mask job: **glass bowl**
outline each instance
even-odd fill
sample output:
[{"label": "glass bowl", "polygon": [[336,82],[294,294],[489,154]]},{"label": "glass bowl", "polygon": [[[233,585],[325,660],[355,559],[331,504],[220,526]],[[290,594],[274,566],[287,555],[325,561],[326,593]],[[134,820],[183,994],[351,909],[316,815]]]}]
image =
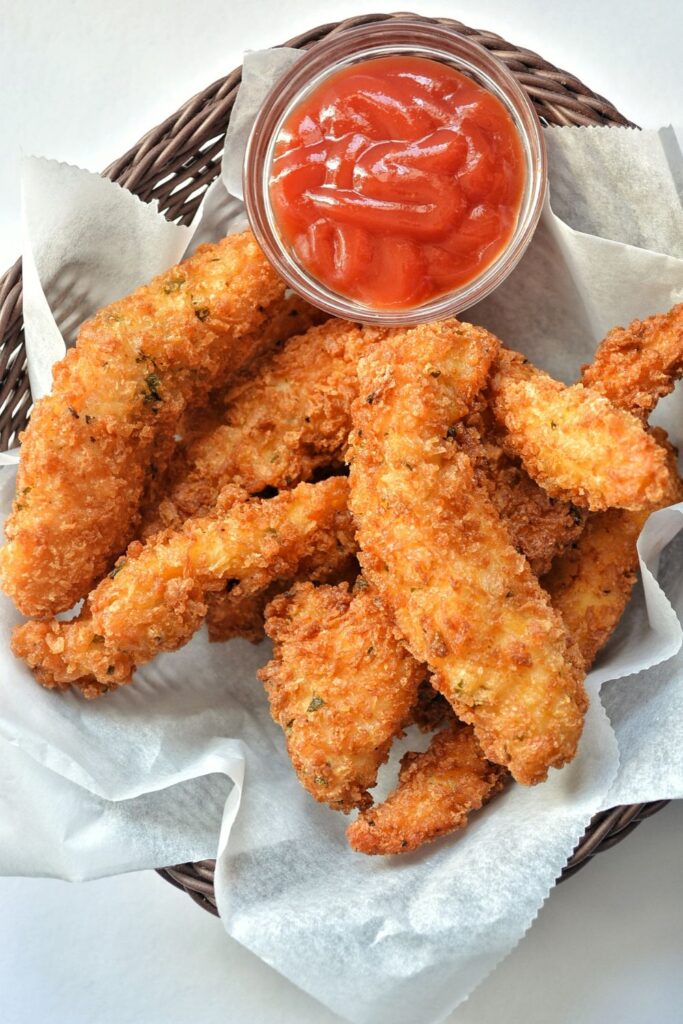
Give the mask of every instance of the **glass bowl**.
[{"label": "glass bowl", "polygon": [[[543,205],[547,179],[546,153],[539,120],[531,102],[507,68],[480,46],[446,27],[414,21],[399,21],[349,29],[314,46],[285,73],[268,94],[253,125],[246,150],[244,170],[244,197],[250,225],[266,256],[292,289],[316,306],[337,317],[366,323],[388,325],[414,324],[451,317],[477,303],[498,286],[516,266],[532,238]],[[418,56],[446,63],[498,97],[510,114],[520,138],[524,162],[524,190],[515,229],[504,249],[471,281],[416,306],[396,309],[374,308],[332,290],[301,265],[282,240],[271,202],[269,189],[275,145],[283,124],[291,111],[329,75],[357,62],[399,54]]]}]

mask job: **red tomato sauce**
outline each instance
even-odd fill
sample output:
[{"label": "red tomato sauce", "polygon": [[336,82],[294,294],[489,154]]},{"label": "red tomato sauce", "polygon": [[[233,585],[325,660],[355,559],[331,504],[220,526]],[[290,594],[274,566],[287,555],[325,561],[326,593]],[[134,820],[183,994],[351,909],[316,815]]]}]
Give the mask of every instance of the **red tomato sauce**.
[{"label": "red tomato sauce", "polygon": [[289,114],[276,141],[270,183],[271,202],[281,237],[300,264],[329,288],[373,308],[410,308],[449,292],[473,280],[500,255],[514,232],[522,199],[525,177],[522,144],[511,116],[499,99],[450,66],[429,59],[405,55],[367,60],[332,73]]}]

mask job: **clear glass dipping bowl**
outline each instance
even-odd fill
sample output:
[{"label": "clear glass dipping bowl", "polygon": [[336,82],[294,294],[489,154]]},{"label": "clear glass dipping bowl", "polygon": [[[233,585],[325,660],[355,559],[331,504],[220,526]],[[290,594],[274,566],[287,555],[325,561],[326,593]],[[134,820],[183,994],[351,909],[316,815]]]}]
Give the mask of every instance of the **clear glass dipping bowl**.
[{"label": "clear glass dipping bowl", "polygon": [[[254,123],[247,146],[244,169],[244,197],[251,228],[269,260],[293,290],[318,307],[335,316],[359,322],[388,325],[414,324],[451,317],[475,304],[501,284],[521,258],[532,237],[542,209],[547,183],[546,155],[540,124],[532,103],[506,67],[484,49],[448,28],[416,21],[399,21],[391,23],[383,22],[346,31],[329,37],[312,47],[281,78],[267,96]],[[516,227],[504,250],[470,282],[419,305],[395,310],[368,306],[328,288],[299,263],[280,236],[271,202],[269,189],[275,145],[284,122],[291,111],[329,75],[357,62],[399,54],[423,57],[446,63],[495,95],[507,108],[519,133],[525,164],[525,185]]]}]

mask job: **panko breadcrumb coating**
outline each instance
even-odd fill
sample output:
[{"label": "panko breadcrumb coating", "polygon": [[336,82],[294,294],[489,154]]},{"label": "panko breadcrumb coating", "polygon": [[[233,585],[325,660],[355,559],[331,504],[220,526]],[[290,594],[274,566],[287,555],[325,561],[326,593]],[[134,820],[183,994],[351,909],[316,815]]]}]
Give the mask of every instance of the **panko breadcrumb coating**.
[{"label": "panko breadcrumb coating", "polygon": [[518,460],[505,453],[501,435],[495,424],[490,408],[484,405],[455,427],[456,441],[472,462],[478,483],[486,489],[491,500],[508,530],[515,549],[527,558],[534,573],[540,575],[549,569],[553,559],[579,536],[584,525],[587,512],[572,503],[552,497],[531,478]]},{"label": "panko breadcrumb coating", "polygon": [[638,560],[636,542],[648,513],[612,509],[591,514],[581,537],[554,562],[550,572],[540,581],[551,597],[553,605],[560,613],[588,669],[619,621],[626,605],[637,577]]},{"label": "panko breadcrumb coating", "polygon": [[[619,509],[610,509],[604,512],[591,514],[582,535],[554,561],[551,570],[540,580],[550,596],[553,606],[560,612],[588,670],[620,621],[636,580],[639,562],[636,542],[650,511],[635,512]],[[651,432],[666,452],[670,470],[670,488],[661,501],[661,507],[683,501],[683,484],[677,472],[677,453],[662,428],[652,428]]]},{"label": "panko breadcrumb coating", "polygon": [[366,808],[348,830],[349,841],[359,852],[385,854],[406,852],[465,825],[470,814],[503,785],[508,772],[486,760],[469,727],[457,722],[446,704],[446,728],[433,739],[427,752],[403,757],[398,787],[385,803],[373,808],[369,790],[375,785],[379,767],[387,758],[391,742],[414,715],[424,688],[425,669],[403,648],[391,619],[374,591],[363,580],[353,594],[345,583],[335,587],[300,584],[268,605],[267,630],[274,642],[274,657],[259,674],[266,685],[273,717],[284,730],[289,754],[300,781],[315,799],[341,811]]},{"label": "panko breadcrumb coating", "polygon": [[76,684],[88,698],[130,681],[135,667],[148,661],[161,651],[173,651],[186,644],[205,618],[207,594],[223,587],[228,579],[251,580],[255,587],[265,589],[272,580],[295,572],[298,563],[310,553],[311,546],[319,544],[322,531],[328,530],[337,536],[347,515],[348,482],[341,477],[315,484],[303,484],[270,500],[248,500],[232,492],[230,507],[211,516],[189,519],[180,531],[162,532],[145,545],[135,541],[108,577],[92,592],[77,619],[29,622],[14,629],[12,651],[25,660],[41,684],[54,689]]},{"label": "panko breadcrumb coating", "polygon": [[683,302],[673,307],[668,313],[634,321],[626,328],[614,327],[599,345],[591,364],[583,368],[582,378],[583,384],[599,392],[615,405],[645,419],[654,408],[660,398],[670,393],[683,371]]},{"label": "panko breadcrumb coating", "polygon": [[375,785],[379,767],[387,758],[391,743],[406,723],[424,671],[404,648],[377,598],[367,587],[351,592],[347,584],[316,587],[308,583],[296,585],[288,594],[276,598],[267,610],[266,629],[274,644],[274,657],[259,675],[266,685],[273,718],[285,731],[288,752],[301,783],[318,800],[344,812],[371,804],[368,789]]},{"label": "panko breadcrumb coating", "polygon": [[231,482],[251,493],[257,493],[268,487],[285,488],[310,478],[319,467],[342,461],[350,428],[350,407],[357,393],[356,361],[380,335],[380,330],[332,319],[290,340],[281,352],[271,353],[255,363],[222,395],[222,422],[212,423],[204,434],[194,440],[174,465],[169,486],[154,515],[142,527],[145,536],[164,526],[177,527],[187,516],[207,513],[221,488]]},{"label": "panko breadcrumb coating", "polygon": [[635,417],[616,407],[602,395],[580,384],[566,387],[533,366],[519,354],[502,350],[491,386],[492,404],[497,419],[506,432],[504,443],[507,450],[520,458],[529,475],[551,495],[597,511],[620,506],[635,511],[656,505],[667,490],[669,479],[666,455]]},{"label": "panko breadcrumb coating", "polygon": [[[475,778],[481,779],[485,798],[504,786],[507,776],[488,775],[491,787],[487,794],[485,780],[493,766],[467,744],[459,745],[460,726],[442,696],[426,680],[420,685],[411,720],[423,731],[431,732],[445,723],[444,731],[434,738],[426,754],[410,753],[403,758],[407,771],[402,771],[396,789],[385,802],[364,812],[348,831],[349,841],[359,852],[374,853],[406,852],[464,825],[470,806],[468,790],[461,790],[455,782],[471,760]],[[583,534],[555,560],[551,570],[541,582],[549,594],[554,608],[560,612],[587,671],[620,620],[636,578],[638,559],[636,544],[641,528],[649,513],[612,509],[589,515]],[[667,451],[672,471],[672,487],[662,504],[670,504],[683,499],[683,485],[676,471],[676,452],[661,429],[653,428],[652,433]]]},{"label": "panko breadcrumb coating", "polygon": [[468,412],[468,405],[486,380],[498,343],[486,331],[452,321],[406,331],[381,341],[359,364],[360,395],[354,406],[354,429],[351,441],[351,507],[357,522],[362,570],[389,609],[415,658],[429,665],[435,686],[445,695],[460,718],[474,725],[478,741],[489,760],[507,766],[518,781],[531,785],[544,779],[550,766],[559,767],[573,757],[582,730],[586,701],[576,657],[560,617],[553,609],[526,562],[511,546],[507,531],[484,489],[477,484],[470,459],[457,447],[451,427]]},{"label": "panko breadcrumb coating", "polygon": [[[159,529],[180,525],[186,516],[165,523],[156,510],[177,476],[179,466],[185,462],[188,447],[199,437],[218,427],[224,418],[225,393],[230,389],[230,384],[202,397],[205,404],[189,406],[182,417],[174,426],[174,431],[164,436],[162,444],[168,448],[165,457],[155,462],[146,483],[141,504],[139,538],[146,539]],[[268,317],[258,329],[256,353],[266,353],[283,346],[290,337],[307,331],[310,327],[325,321],[328,316],[296,295],[287,293],[284,298],[269,306]],[[212,504],[203,509],[197,509],[191,514],[202,514],[215,504],[219,492],[230,480],[214,488]]]},{"label": "panko breadcrumb coating", "polygon": [[309,552],[298,564],[295,575],[275,579],[265,590],[249,580],[235,584],[232,580],[227,588],[208,595],[206,620],[210,642],[224,642],[238,636],[257,644],[265,637],[264,613],[267,606],[276,596],[291,588],[295,582],[329,583],[353,582],[358,575],[357,548],[354,525],[350,515],[339,519],[337,533],[325,528],[309,540]]},{"label": "panko breadcrumb coating", "polygon": [[[431,731],[446,719],[450,723],[434,737],[426,753],[405,755],[397,787],[384,803],[363,812],[347,831],[350,844],[360,852],[386,854],[406,852],[465,825],[468,813],[481,805],[475,799],[488,797],[503,787],[508,775],[483,757],[472,733],[446,713],[429,683],[422,683],[413,717],[420,728]],[[621,618],[635,581],[638,561],[636,542],[647,513],[614,509],[590,515],[581,537],[558,558],[541,583],[549,593],[554,608],[560,612],[587,670]],[[475,802],[471,800],[473,786]]]},{"label": "panko breadcrumb coating", "polygon": [[411,852],[426,843],[464,827],[471,812],[479,808],[503,787],[508,778],[506,770],[488,761],[483,754],[471,728],[453,720],[443,731],[436,734],[425,753],[407,753],[402,759],[398,787],[383,803],[363,810],[346,831],[350,845],[359,852],[367,854],[395,854]]},{"label": "panko breadcrumb coating", "polygon": [[195,403],[247,363],[260,348],[259,329],[283,300],[285,287],[266,260],[250,232],[200,247],[191,257],[128,296],[103,309],[81,327],[77,344],[55,368],[52,393],[37,402],[22,440],[15,506],[6,526],[8,542],[0,551],[0,584],[26,615],[46,616],[73,606],[109,568],[134,535],[142,495],[153,465],[169,455],[174,427],[188,404]]}]

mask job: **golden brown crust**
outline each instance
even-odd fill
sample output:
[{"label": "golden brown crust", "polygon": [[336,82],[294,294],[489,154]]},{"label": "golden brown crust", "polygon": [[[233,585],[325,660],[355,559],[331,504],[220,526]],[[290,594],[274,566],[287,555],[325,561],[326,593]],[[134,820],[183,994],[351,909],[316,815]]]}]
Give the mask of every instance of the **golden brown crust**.
[{"label": "golden brown crust", "polygon": [[434,737],[427,751],[423,753],[408,753],[402,759],[398,786],[385,802],[362,811],[347,830],[347,838],[354,849],[365,854],[395,854],[411,852],[420,846],[465,826],[472,811],[476,810],[502,788],[508,777],[506,771],[485,758],[471,728],[453,721],[448,727]]},{"label": "golden brown crust", "polygon": [[505,452],[502,438],[488,406],[483,406],[455,428],[456,441],[472,462],[478,483],[487,489],[490,498],[509,531],[514,548],[526,557],[535,575],[541,575],[549,570],[552,560],[579,536],[585,522],[586,512],[572,503],[551,497],[528,474],[519,461]]},{"label": "golden brown crust", "polygon": [[[225,416],[225,396],[231,392],[231,384],[214,391],[202,399],[204,404],[197,406],[189,406],[172,432],[158,439],[155,460],[151,465],[141,505],[139,536],[145,540],[160,529],[180,526],[187,516],[165,518],[158,513],[159,505],[174,483],[186,471],[188,450],[198,439],[219,427]],[[298,295],[290,294],[269,306],[267,318],[257,330],[258,344],[254,351],[265,355],[275,349],[281,348],[288,339],[326,320],[327,315],[309,304]],[[221,481],[210,487],[211,501],[187,514],[204,514],[213,506],[222,487],[232,481]],[[249,373],[249,368],[245,367],[241,374]],[[161,444],[166,447],[166,452],[160,451]]]},{"label": "golden brown crust", "polygon": [[[552,569],[541,582],[550,595],[553,605],[561,614],[587,670],[621,618],[636,578],[638,562],[636,542],[648,513],[613,509],[605,512],[590,514],[583,533],[554,561]],[[402,774],[395,792],[382,804],[363,813],[349,831],[350,842],[362,853],[383,853],[406,852],[466,824],[467,802],[458,803],[459,790],[452,788],[453,773],[461,770],[468,751],[461,752],[454,741],[436,738],[425,755],[407,754],[408,775]],[[411,719],[422,731],[433,732],[447,720],[447,729],[457,730],[452,709],[426,679],[420,686]],[[666,504],[680,500],[683,496],[675,468],[677,453],[662,430],[653,427],[652,433],[668,454],[675,486],[665,500]],[[504,785],[505,777],[492,778],[492,793]],[[483,760],[480,765],[484,777],[488,767],[495,768]],[[500,484],[497,478],[492,490],[500,492]],[[470,447],[474,457],[481,453]],[[441,753],[446,742],[446,754]]]},{"label": "golden brown crust", "polygon": [[169,453],[167,441],[186,405],[195,402],[247,362],[259,348],[258,330],[285,289],[263,256],[250,232],[199,248],[194,255],[129,296],[106,307],[81,327],[77,344],[55,368],[52,393],[38,402],[23,436],[15,506],[6,526],[8,542],[0,552],[0,577],[3,588],[25,614],[43,616],[70,608],[105,573],[133,536],[141,498],[151,462]]},{"label": "golden brown crust", "polygon": [[249,580],[254,589],[265,589],[273,579],[291,574],[326,530],[336,535],[346,528],[348,484],[344,478],[334,478],[317,485],[304,484],[269,501],[245,500],[234,492],[224,497],[225,507],[212,516],[188,520],[179,532],[162,532],[145,545],[135,541],[113,572],[92,592],[79,616],[67,622],[55,620],[27,623],[14,629],[12,651],[27,662],[40,682],[49,688],[78,685],[88,697],[93,695],[93,682],[107,688],[130,682],[135,667],[146,662],[162,651],[173,651],[187,643],[206,615],[206,595],[223,587],[228,579]]},{"label": "golden brown crust", "polygon": [[648,513],[637,513],[619,509],[611,509],[604,512],[591,514],[580,538],[555,561],[550,571],[541,581],[551,598],[553,605],[560,613],[588,669],[619,621],[629,598],[637,576],[638,560],[636,542]]},{"label": "golden brown crust", "polygon": [[259,674],[266,686],[274,720],[280,724],[286,735],[288,752],[301,783],[318,800],[344,812],[371,803],[368,789],[375,785],[379,766],[386,760],[392,739],[402,732],[424,673],[398,640],[393,626],[372,591],[365,587],[351,593],[347,584],[317,587],[308,583],[296,585],[289,593],[275,599],[267,610],[266,629],[274,644],[274,657]]},{"label": "golden brown crust", "polygon": [[[310,477],[316,469],[343,457],[350,425],[350,405],[357,392],[356,362],[368,344],[380,337],[378,332],[331,320],[325,326],[293,340],[282,353],[265,356],[219,398],[221,403],[205,414],[206,425],[189,444],[176,453],[170,483],[162,500],[151,509],[141,530],[145,537],[162,527],[177,526],[189,515],[208,512],[220,487],[232,480],[254,494],[266,486],[280,488]],[[492,500],[509,525],[516,548],[527,556],[537,574],[548,570],[553,557],[579,534],[584,515],[574,505],[551,498],[528,475],[517,461],[504,453],[490,410],[482,408],[477,416],[468,417],[468,430],[459,439],[464,445],[471,436],[468,453],[491,485]]]},{"label": "golden brown crust", "polygon": [[274,598],[288,589],[291,585],[291,581],[276,581],[264,590],[253,593],[245,593],[238,587],[207,596],[207,612],[206,621],[210,643],[226,642],[235,638],[241,638],[255,644],[261,643],[265,636],[265,611],[267,606]]},{"label": "golden brown crust", "polygon": [[493,410],[505,434],[505,449],[520,458],[529,475],[552,496],[597,511],[612,507],[621,507],[636,511],[659,504],[669,484],[666,455],[635,417],[611,404],[608,399],[581,384],[566,387],[534,367],[517,353],[502,351],[491,385]]},{"label": "golden brown crust", "polygon": [[295,582],[329,583],[353,582],[358,574],[357,549],[354,526],[350,516],[340,517],[338,533],[326,529],[309,539],[309,553],[301,560],[294,575],[277,579],[265,589],[254,589],[254,584],[248,580],[207,596],[207,612],[206,621],[210,642],[224,642],[238,636],[256,643],[265,637],[264,613],[267,606],[276,596],[291,588]]},{"label": "golden brown crust", "polygon": [[156,532],[161,525],[176,527],[188,516],[208,512],[225,483],[236,483],[250,493],[257,493],[268,487],[281,489],[311,478],[317,468],[342,460],[350,428],[350,406],[357,393],[356,362],[379,335],[377,330],[333,319],[290,340],[283,350],[263,357],[222,394],[217,420],[180,455],[173,469],[170,484],[154,515],[143,525],[143,536]]},{"label": "golden brown crust", "polygon": [[606,397],[615,405],[645,419],[654,408],[660,398],[671,392],[676,381],[683,372],[683,302],[673,307],[668,313],[650,317],[644,320],[634,320],[627,328],[616,327],[609,332],[600,344],[590,365],[583,367],[582,382]]},{"label": "golden brown crust", "polygon": [[518,782],[541,782],[550,766],[560,766],[574,756],[587,703],[565,628],[523,558],[512,549],[507,532],[484,490],[476,482],[470,461],[448,435],[450,426],[467,412],[468,402],[485,381],[497,342],[484,332],[465,325],[443,323],[385,339],[359,363],[360,396],[354,406],[354,431],[352,436],[351,507],[357,521],[363,571],[391,611],[413,655],[433,670],[435,686],[446,696],[460,718],[473,724],[484,753],[494,762],[507,765]]},{"label": "golden brown crust", "polygon": [[[552,568],[540,582],[550,595],[553,605],[560,613],[588,669],[620,621],[637,577],[638,563],[637,540],[650,512],[634,512],[618,509],[610,509],[604,512],[591,514],[581,536],[553,562]],[[667,454],[670,471],[670,490],[662,499],[662,507],[683,500],[683,484],[677,472],[677,451],[669,442],[665,430],[655,427],[650,432]]]}]

